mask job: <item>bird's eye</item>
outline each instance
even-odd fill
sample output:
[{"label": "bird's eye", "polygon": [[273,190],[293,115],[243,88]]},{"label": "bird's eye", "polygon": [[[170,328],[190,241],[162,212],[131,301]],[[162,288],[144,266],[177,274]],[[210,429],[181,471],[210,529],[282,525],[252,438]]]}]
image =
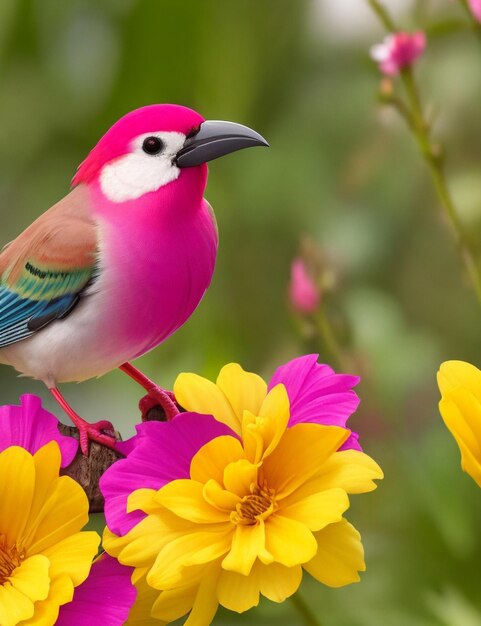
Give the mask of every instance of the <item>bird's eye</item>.
[{"label": "bird's eye", "polygon": [[150,155],[158,155],[162,150],[164,146],[163,142],[159,138],[154,136],[151,136],[146,138],[143,142],[142,148],[144,152]]}]

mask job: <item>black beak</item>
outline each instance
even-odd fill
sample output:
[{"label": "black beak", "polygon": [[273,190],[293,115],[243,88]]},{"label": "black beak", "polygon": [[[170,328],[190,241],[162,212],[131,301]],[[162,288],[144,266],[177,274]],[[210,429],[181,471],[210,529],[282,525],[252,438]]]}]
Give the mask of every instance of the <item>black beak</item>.
[{"label": "black beak", "polygon": [[176,163],[179,168],[193,167],[241,149],[257,146],[270,146],[260,134],[245,126],[236,123],[223,121],[206,121],[201,124],[199,131],[194,136],[187,138],[182,149],[177,153]]}]

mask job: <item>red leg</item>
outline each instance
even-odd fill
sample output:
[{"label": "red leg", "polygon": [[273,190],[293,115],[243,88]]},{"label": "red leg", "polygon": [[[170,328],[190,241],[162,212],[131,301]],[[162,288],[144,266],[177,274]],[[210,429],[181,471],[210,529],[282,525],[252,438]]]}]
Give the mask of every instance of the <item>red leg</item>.
[{"label": "red leg", "polygon": [[80,445],[82,453],[86,456],[88,455],[89,440],[95,441],[110,448],[115,449],[116,439],[112,436],[101,431],[110,431],[114,432],[114,426],[108,421],[103,420],[92,424],[86,421],[77,414],[68,403],[60,391],[56,387],[49,390],[54,398],[71,419],[79,431],[80,439]]},{"label": "red leg", "polygon": [[127,362],[118,368],[128,375],[148,392],[148,397],[142,398],[139,404],[143,421],[149,409],[156,405],[160,405],[165,413],[167,420],[170,420],[178,414],[179,410],[175,402],[175,398],[172,393],[161,388],[131,364]]}]

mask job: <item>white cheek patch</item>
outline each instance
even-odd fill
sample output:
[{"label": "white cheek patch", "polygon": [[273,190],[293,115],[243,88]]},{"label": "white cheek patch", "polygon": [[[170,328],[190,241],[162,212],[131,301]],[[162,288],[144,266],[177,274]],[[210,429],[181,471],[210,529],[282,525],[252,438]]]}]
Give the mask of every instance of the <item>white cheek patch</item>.
[{"label": "white cheek patch", "polygon": [[[174,132],[154,132],[141,135],[132,142],[132,151],[116,160],[104,166],[100,174],[100,186],[103,193],[110,201],[117,203],[134,200],[149,192],[155,192],[163,186],[177,179],[180,174],[180,169],[174,164],[173,159],[185,142],[185,135]],[[164,148],[159,155],[148,155],[142,149],[143,140],[148,137],[157,137],[163,142]]]}]

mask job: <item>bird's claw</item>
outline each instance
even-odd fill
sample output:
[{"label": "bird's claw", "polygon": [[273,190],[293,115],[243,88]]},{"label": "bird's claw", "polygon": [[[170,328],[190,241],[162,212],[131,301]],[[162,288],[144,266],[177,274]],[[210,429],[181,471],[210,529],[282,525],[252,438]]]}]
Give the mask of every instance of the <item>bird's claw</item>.
[{"label": "bird's claw", "polygon": [[[169,421],[179,414],[179,409],[176,403],[174,394],[161,388],[156,386],[149,389],[148,394],[141,399],[139,403],[139,408],[142,415],[142,421],[152,421],[152,419],[160,421]],[[159,412],[158,417],[152,418],[150,413],[156,406],[162,411],[163,415]]]},{"label": "bird's claw", "polygon": [[114,427],[108,420],[102,420],[95,423],[90,423],[83,420],[82,423],[76,424],[79,431],[80,448],[84,456],[88,456],[89,452],[89,441],[94,441],[111,449],[115,449],[116,440]]}]

